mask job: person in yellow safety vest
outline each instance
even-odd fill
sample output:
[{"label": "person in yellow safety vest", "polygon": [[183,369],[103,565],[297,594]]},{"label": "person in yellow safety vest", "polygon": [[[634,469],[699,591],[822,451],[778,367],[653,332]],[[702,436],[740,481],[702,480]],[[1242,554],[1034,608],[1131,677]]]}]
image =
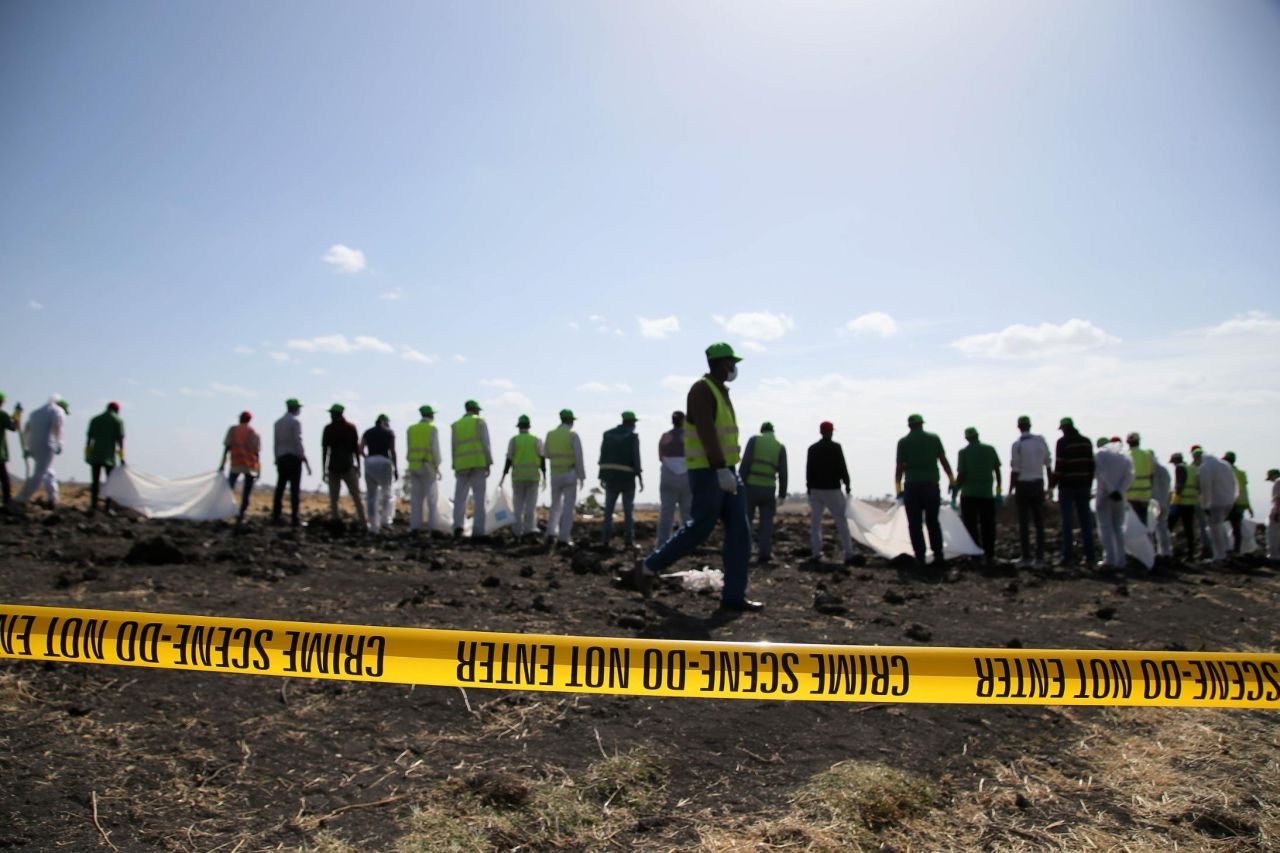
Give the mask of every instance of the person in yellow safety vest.
[{"label": "person in yellow safety vest", "polygon": [[708,538],[719,522],[724,522],[723,566],[724,584],[719,605],[727,611],[760,611],[764,604],[746,598],[751,542],[750,526],[746,512],[745,489],[735,469],[740,459],[738,425],[727,387],[737,376],[740,359],[729,344],[717,341],[706,349],[708,373],[693,384],[686,397],[686,421],[685,450],[693,498],[690,523],[679,530],[664,546],[640,561],[636,568],[635,579],[642,595],[649,597],[655,575],[691,553]]},{"label": "person in yellow safety vest", "polygon": [[477,539],[485,535],[485,511],[486,485],[492,462],[487,425],[480,416],[481,407],[474,399],[465,402],[465,414],[452,424],[452,464],[456,479],[453,514],[453,530],[455,538],[463,534],[468,495],[474,500],[472,537]]},{"label": "person in yellow safety vest", "polygon": [[1248,492],[1248,479],[1246,473],[1236,466],[1236,455],[1234,451],[1227,451],[1222,458],[1231,466],[1238,485],[1238,495],[1229,515],[1229,520],[1232,533],[1232,544],[1231,553],[1237,555],[1241,552],[1242,534],[1242,521],[1246,511],[1251,519],[1254,515]]},{"label": "person in yellow safety vest", "polygon": [[220,473],[225,471],[229,455],[231,463],[229,478],[229,483],[233,493],[238,478],[243,475],[245,479],[242,498],[236,524],[243,524],[249,503],[253,484],[260,472],[260,455],[261,442],[259,434],[249,425],[252,418],[251,412],[245,411],[240,414],[238,424],[229,428],[224,439],[224,449],[218,469]]},{"label": "person in yellow safety vest", "polygon": [[536,510],[537,497],[540,483],[545,485],[546,461],[543,442],[529,432],[531,424],[528,415],[520,415],[517,422],[518,432],[509,442],[503,474],[500,483],[500,488],[508,472],[512,473],[514,518],[513,531],[517,541],[526,535],[537,535]]},{"label": "person in yellow safety vest", "polygon": [[772,563],[772,543],[774,519],[779,501],[786,500],[788,477],[786,449],[775,437],[773,423],[765,422],[761,425],[759,434],[748,439],[738,473],[745,483],[748,522],[753,525],[757,509],[761,512],[756,547],[757,561],[761,566]]},{"label": "person in yellow safety vest", "polygon": [[410,426],[407,431],[407,456],[410,491],[410,529],[415,532],[422,528],[424,502],[427,509],[427,533],[434,531],[438,523],[437,512],[437,483],[441,477],[440,470],[441,456],[438,430],[434,422],[434,408],[428,404],[419,407],[420,421]]},{"label": "person in yellow safety vest", "polygon": [[1198,526],[1196,513],[1199,503],[1198,468],[1186,464],[1182,453],[1173,453],[1169,460],[1174,469],[1173,474],[1173,487],[1169,518],[1169,527],[1171,534],[1177,525],[1182,525],[1186,542],[1186,552],[1185,559],[1189,562],[1196,558],[1196,530]]},{"label": "person in yellow safety vest", "polygon": [[547,434],[544,445],[545,454],[550,466],[550,502],[546,532],[551,549],[555,549],[558,545],[571,546],[573,525],[577,493],[585,484],[585,463],[580,439],[574,430],[575,416],[572,410],[566,408],[559,412],[560,424]]},{"label": "person in yellow safety vest", "polygon": [[1149,505],[1153,495],[1153,483],[1155,459],[1155,452],[1140,447],[1141,439],[1139,432],[1130,432],[1126,440],[1129,450],[1129,456],[1134,468],[1134,480],[1126,494],[1126,498],[1136,514],[1150,532],[1150,527],[1148,523]]}]

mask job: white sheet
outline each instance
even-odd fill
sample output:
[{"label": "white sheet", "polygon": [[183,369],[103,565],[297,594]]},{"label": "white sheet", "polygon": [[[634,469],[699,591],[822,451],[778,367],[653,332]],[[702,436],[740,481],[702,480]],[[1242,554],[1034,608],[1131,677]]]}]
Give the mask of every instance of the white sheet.
[{"label": "white sheet", "polygon": [[[849,521],[851,535],[856,541],[888,559],[904,554],[910,556],[914,554],[909,535],[905,507],[897,505],[888,510],[882,510],[864,501],[850,498],[847,502],[846,514]],[[972,539],[957,512],[945,504],[940,508],[939,521],[943,532],[944,554],[947,559],[965,556],[982,556],[982,550]]]},{"label": "white sheet", "polygon": [[173,480],[139,471],[134,466],[116,466],[101,492],[102,496],[151,518],[167,518],[201,521],[223,519],[237,515],[237,505],[225,475],[215,471],[186,478]]}]

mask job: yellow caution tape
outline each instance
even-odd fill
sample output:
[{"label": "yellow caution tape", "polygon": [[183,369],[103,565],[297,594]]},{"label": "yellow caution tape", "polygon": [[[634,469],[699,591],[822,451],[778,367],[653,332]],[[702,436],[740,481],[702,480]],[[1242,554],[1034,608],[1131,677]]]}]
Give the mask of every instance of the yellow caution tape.
[{"label": "yellow caution tape", "polygon": [[889,647],[686,641],[553,636],[367,626],[28,606],[0,605],[0,657],[252,674],[427,685],[652,696],[826,701],[1280,708],[1280,654]]}]

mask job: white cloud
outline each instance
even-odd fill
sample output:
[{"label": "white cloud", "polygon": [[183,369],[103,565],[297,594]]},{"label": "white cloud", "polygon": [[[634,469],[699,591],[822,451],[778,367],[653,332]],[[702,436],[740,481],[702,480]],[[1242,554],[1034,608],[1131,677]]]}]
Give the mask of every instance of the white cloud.
[{"label": "white cloud", "polygon": [[378,298],[382,300],[393,301],[399,300],[403,297],[405,292],[402,287],[397,286],[393,290],[380,293]]},{"label": "white cloud", "polygon": [[680,328],[678,319],[675,315],[661,318],[650,319],[642,317],[636,317],[642,338],[661,339],[678,332]]},{"label": "white cloud", "polygon": [[366,259],[363,251],[348,247],[342,244],[333,244],[322,258],[324,262],[333,266],[340,272],[355,274],[363,271],[366,267]]},{"label": "white cloud", "polygon": [[758,353],[762,353],[767,351],[767,348],[763,345],[753,340],[744,340],[739,343],[739,348]]},{"label": "white cloud", "polygon": [[322,368],[314,367],[309,370],[309,374],[316,376],[321,377],[327,375],[327,371]]},{"label": "white cloud", "polygon": [[1071,319],[1062,324],[1042,323],[1036,326],[1018,324],[1012,325],[999,332],[968,336],[952,342],[951,346],[968,356],[1002,359],[1043,358],[1068,353],[1089,351],[1119,343],[1119,339],[1087,320]]},{"label": "white cloud", "polygon": [[608,383],[597,381],[589,381],[578,386],[576,390],[586,393],[630,393],[632,390],[630,386],[625,383]]},{"label": "white cloud", "polygon": [[510,409],[528,413],[535,408],[533,401],[526,395],[518,391],[509,390],[502,393],[497,396],[484,401],[484,407],[502,410]]},{"label": "white cloud", "polygon": [[796,326],[790,315],[765,312],[737,313],[728,318],[714,314],[712,319],[730,334],[744,339],[756,341],[769,341],[779,339]]},{"label": "white cloud", "polygon": [[568,324],[569,329],[573,331],[580,331],[580,324],[575,321],[570,321]]},{"label": "white cloud", "polygon": [[33,310],[43,310],[45,306],[40,302],[34,299],[30,299],[28,305]]},{"label": "white cloud", "polygon": [[594,323],[599,323],[604,321],[606,319],[601,315],[593,314],[588,316],[588,321]]},{"label": "white cloud", "polygon": [[205,389],[194,389],[184,386],[178,389],[178,393],[183,396],[200,397],[213,397],[213,391]]},{"label": "white cloud", "polygon": [[167,397],[166,392],[160,389],[154,388],[149,388],[148,393],[152,396],[160,398],[164,398]]},{"label": "white cloud", "polygon": [[876,311],[863,314],[849,321],[845,327],[846,331],[856,335],[876,335],[882,338],[887,338],[896,334],[899,328],[892,316],[883,312]]},{"label": "white cloud", "polygon": [[231,396],[250,398],[255,398],[258,396],[257,392],[240,385],[236,385],[214,382],[210,384],[211,390],[216,393]]},{"label": "white cloud", "polygon": [[515,383],[508,379],[502,378],[486,379],[480,381],[481,386],[496,388],[506,390],[514,390],[516,387]]},{"label": "white cloud", "polygon": [[467,361],[466,357],[460,354],[455,353],[452,357],[456,363],[464,363]]},{"label": "white cloud", "polygon": [[1207,335],[1216,336],[1257,333],[1262,334],[1273,334],[1280,333],[1280,320],[1263,311],[1252,310],[1205,330]]},{"label": "white cloud", "polygon": [[239,345],[234,348],[233,352],[240,355],[250,355],[255,352],[253,348],[247,345]]},{"label": "white cloud", "polygon": [[292,361],[291,357],[288,353],[280,351],[271,351],[267,353],[269,357],[278,363],[284,363]]},{"label": "white cloud", "polygon": [[666,375],[660,382],[661,387],[672,392],[687,392],[694,382],[699,378],[695,376],[673,375]]},{"label": "white cloud", "polygon": [[437,360],[434,356],[430,356],[407,346],[402,346],[401,358],[407,361],[422,364],[434,364]]},{"label": "white cloud", "polygon": [[336,334],[332,335],[318,336],[307,339],[295,339],[288,341],[287,348],[303,351],[342,354],[348,354],[360,351],[374,351],[386,353],[394,352],[395,347],[375,337],[360,335],[348,340],[345,335]]}]

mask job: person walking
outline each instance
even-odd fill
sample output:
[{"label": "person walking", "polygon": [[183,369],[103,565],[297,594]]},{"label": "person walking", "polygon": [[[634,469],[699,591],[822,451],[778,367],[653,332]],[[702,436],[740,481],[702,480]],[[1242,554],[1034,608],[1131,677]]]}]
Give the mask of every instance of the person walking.
[{"label": "person walking", "polygon": [[34,467],[14,501],[20,505],[26,504],[42,487],[52,508],[56,508],[59,498],[59,486],[53,466],[54,458],[62,452],[62,434],[66,417],[69,413],[69,403],[59,395],[51,395],[48,402],[35,410],[29,415],[23,428],[24,454],[34,459]]},{"label": "person walking", "polygon": [[604,515],[602,527],[602,547],[608,551],[612,535],[614,514],[618,498],[622,499],[624,518],[624,543],[627,550],[634,549],[634,500],[638,481],[640,492],[644,489],[643,482],[639,438],[635,432],[636,416],[632,411],[623,411],[619,425],[605,432],[602,440],[599,463],[600,479],[604,489]]},{"label": "person walking", "polygon": [[[1031,432],[1032,421],[1028,415],[1022,415],[1016,420],[1020,435],[1013,445],[1010,456],[1010,470],[1009,493],[1014,499],[1018,515],[1021,555],[1018,568],[1043,568],[1045,560],[1045,538],[1044,507],[1048,488],[1052,488],[1053,459],[1047,443],[1043,436]],[[1030,540],[1030,527],[1033,522],[1035,531],[1035,549],[1033,558]]]},{"label": "person walking", "polygon": [[1086,567],[1092,568],[1095,563],[1094,520],[1090,505],[1091,491],[1096,472],[1095,456],[1092,442],[1078,431],[1071,417],[1062,417],[1059,424],[1062,435],[1056,442],[1056,459],[1050,481],[1057,487],[1062,529],[1061,561],[1063,566],[1070,566],[1074,561],[1073,523],[1078,523],[1081,531],[1082,546]]},{"label": "person walking", "polygon": [[1096,481],[1097,485],[1096,512],[1103,545],[1105,567],[1123,569],[1127,562],[1124,537],[1127,510],[1125,497],[1134,480],[1134,467],[1132,461],[1123,453],[1119,437],[1099,438],[1097,442],[1098,451],[1095,456]]},{"label": "person walking", "polygon": [[[11,501],[11,485],[7,469],[7,463],[9,459],[9,453],[7,432],[11,431],[18,432],[22,426],[21,422],[22,408],[18,403],[11,414],[0,408],[0,493],[3,499],[3,507],[8,508]],[[0,407],[5,401],[5,395],[0,392]]]},{"label": "person walking", "polygon": [[244,476],[244,485],[240,507],[237,518],[237,525],[243,524],[250,501],[253,484],[260,473],[260,436],[250,424],[253,415],[247,411],[242,411],[237,424],[229,428],[224,439],[224,448],[219,468],[220,473],[226,469],[228,457],[230,457],[230,469],[228,481],[233,494],[239,477]]},{"label": "person walking", "polygon": [[819,426],[820,439],[808,448],[806,463],[806,490],[810,511],[810,561],[819,562],[823,557],[822,524],[825,511],[830,513],[836,527],[845,564],[853,564],[854,551],[846,513],[848,496],[851,491],[851,480],[841,445],[833,441],[834,425],[829,421],[822,421]]},{"label": "person walking", "polygon": [[289,491],[291,515],[291,526],[296,529],[300,526],[299,510],[301,479],[304,468],[309,476],[311,471],[306,455],[302,434],[302,426],[300,418],[301,404],[295,397],[286,400],[286,411],[273,425],[275,463],[277,471],[277,480],[273,498],[271,524],[278,525],[282,523],[283,501],[286,487]]},{"label": "person walking", "polygon": [[1237,497],[1229,515],[1229,519],[1232,538],[1231,553],[1237,555],[1241,553],[1242,535],[1242,521],[1246,511],[1251,519],[1255,516],[1250,501],[1248,490],[1248,479],[1246,473],[1236,466],[1236,455],[1234,451],[1227,451],[1221,458],[1231,466],[1237,482]]},{"label": "person walking", "polygon": [[342,485],[346,485],[354,504],[357,518],[361,528],[365,528],[367,523],[360,488],[361,459],[359,445],[359,437],[356,426],[344,418],[345,407],[339,403],[334,403],[329,410],[331,421],[322,431],[322,468],[329,490],[331,517],[334,522],[341,522],[339,503]]},{"label": "person walking", "polygon": [[672,415],[672,428],[660,437],[658,447],[660,466],[660,508],[656,538],[656,548],[661,548],[672,535],[676,509],[680,511],[680,525],[687,525],[690,520],[690,504],[692,499],[684,448],[684,413],[676,410]]},{"label": "person walking", "polygon": [[978,429],[971,426],[965,429],[966,446],[958,452],[955,484],[959,492],[962,521],[974,541],[981,544],[986,565],[993,565],[995,561],[996,527],[996,511],[1003,503],[1003,488],[1000,459],[995,448],[980,441]]},{"label": "person walking", "polygon": [[[90,420],[86,434],[85,461],[90,465],[91,473],[90,502],[88,514],[92,516],[96,513],[99,497],[100,480],[104,471],[108,480],[118,459],[121,465],[125,462],[124,425],[119,413],[120,405],[116,402],[110,402],[104,411]],[[108,510],[111,505],[108,499]]]},{"label": "person walking", "polygon": [[1272,485],[1270,511],[1268,516],[1267,531],[1267,559],[1273,562],[1280,561],[1280,469],[1268,469],[1266,478]]},{"label": "person walking", "polygon": [[905,505],[909,533],[917,565],[924,565],[926,557],[924,527],[928,530],[929,545],[933,551],[935,566],[945,565],[944,544],[939,518],[941,499],[939,465],[947,474],[949,490],[954,488],[954,476],[939,437],[923,430],[924,420],[920,414],[911,414],[907,420],[909,432],[898,441],[895,486]]},{"label": "person walking", "polygon": [[692,552],[708,538],[719,522],[723,522],[725,530],[722,552],[724,583],[719,606],[727,611],[760,611],[764,605],[746,597],[751,543],[750,530],[746,512],[745,489],[735,469],[740,460],[739,436],[737,422],[727,386],[737,378],[740,359],[729,344],[717,341],[705,350],[708,372],[690,387],[686,402],[687,422],[694,429],[686,430],[685,449],[692,493],[691,522],[681,528],[665,544],[640,562],[635,576],[642,595],[649,597],[654,576]]},{"label": "person walking", "polygon": [[465,414],[451,425],[452,462],[456,480],[453,513],[453,531],[455,537],[462,537],[469,495],[474,501],[472,539],[480,539],[486,535],[486,494],[487,478],[493,465],[487,424],[480,415],[481,407],[475,400],[467,400],[464,405]]},{"label": "person walking", "polygon": [[543,442],[530,433],[531,421],[527,415],[520,415],[517,422],[518,432],[509,442],[500,488],[508,472],[512,473],[513,487],[513,507],[514,517],[513,532],[517,540],[527,535],[537,536],[536,510],[537,498],[540,483],[545,484],[546,472],[546,462]]},{"label": "person walking", "polygon": [[756,547],[757,562],[763,566],[772,562],[772,542],[774,523],[778,502],[786,499],[788,478],[786,449],[775,437],[773,423],[763,422],[759,434],[749,439],[746,445],[739,470],[739,476],[745,483],[748,521],[754,528],[757,509],[760,515]]},{"label": "person walking", "polygon": [[1199,479],[1201,506],[1205,513],[1211,547],[1211,562],[1218,565],[1230,555],[1229,528],[1229,517],[1238,497],[1238,482],[1229,463],[1215,456],[1201,453],[1199,468]]},{"label": "person walking", "polygon": [[427,509],[427,531],[435,531],[438,522],[437,513],[438,490],[436,485],[441,477],[439,470],[441,458],[438,430],[434,423],[434,408],[428,404],[419,407],[420,421],[408,428],[406,440],[407,446],[408,476],[410,487],[410,529],[415,532],[422,528],[424,502]]},{"label": "person walking", "polygon": [[393,484],[399,479],[398,460],[395,448],[395,433],[390,427],[390,417],[384,413],[377,416],[374,426],[365,431],[361,438],[359,448],[364,460],[364,471],[366,492],[368,525],[371,533],[391,528],[394,520],[396,498]]},{"label": "person walking", "polygon": [[1185,463],[1182,453],[1173,453],[1168,461],[1173,467],[1173,486],[1170,504],[1169,529],[1171,534],[1176,526],[1182,526],[1186,543],[1186,551],[1185,558],[1187,562],[1193,561],[1197,555],[1196,531],[1198,527],[1197,514],[1199,503],[1198,466],[1191,466]]},{"label": "person walking", "polygon": [[559,545],[571,546],[577,493],[585,484],[585,463],[580,439],[574,430],[575,414],[568,408],[559,411],[560,424],[546,435],[544,446],[550,469],[550,501],[546,534],[550,545],[553,550]]}]

